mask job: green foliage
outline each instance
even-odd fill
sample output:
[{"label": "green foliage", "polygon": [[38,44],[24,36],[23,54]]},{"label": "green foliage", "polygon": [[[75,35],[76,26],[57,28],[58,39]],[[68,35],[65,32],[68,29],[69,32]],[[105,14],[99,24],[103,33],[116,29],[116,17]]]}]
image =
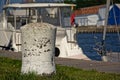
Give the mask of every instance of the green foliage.
[{"label": "green foliage", "polygon": [[[76,9],[86,7],[98,5],[101,5],[106,4],[106,0],[66,0],[63,2],[68,3],[73,3],[77,5],[76,8]],[[113,4],[114,3],[120,3],[120,0],[113,0]],[[112,1],[112,0],[111,0],[111,1]]]},{"label": "green foliage", "polygon": [[77,9],[78,8],[80,8],[92,6],[104,4],[106,4],[106,0],[76,0]]},{"label": "green foliage", "polygon": [[36,75],[33,73],[25,74],[21,74],[21,61],[17,60],[7,59],[9,58],[4,58],[0,57],[0,80],[120,80],[120,74],[116,74],[102,73],[98,72],[94,70],[86,71],[87,70],[78,69],[70,67],[63,66],[59,65],[56,66],[57,72],[55,75],[48,76],[44,76]]}]

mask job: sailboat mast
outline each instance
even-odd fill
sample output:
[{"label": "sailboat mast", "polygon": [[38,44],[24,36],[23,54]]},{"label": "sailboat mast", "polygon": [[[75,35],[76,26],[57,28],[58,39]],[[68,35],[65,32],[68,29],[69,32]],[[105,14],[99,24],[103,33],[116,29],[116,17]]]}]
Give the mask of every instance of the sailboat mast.
[{"label": "sailboat mast", "polygon": [[106,34],[106,30],[108,21],[109,9],[110,4],[110,0],[107,0],[106,5],[106,11],[105,18],[106,16],[105,21],[105,22],[103,34],[102,47],[102,56],[106,56],[105,45]]},{"label": "sailboat mast", "polygon": [[106,11],[105,18],[106,16],[105,20],[105,24],[103,34],[103,41],[105,41],[106,33],[106,29],[108,21],[109,9],[110,4],[110,0],[107,0],[106,5]]},{"label": "sailboat mast", "polygon": [[10,0],[6,0],[6,4],[10,4]]},{"label": "sailboat mast", "polygon": [[105,44],[106,32],[107,25],[108,21],[109,9],[110,4],[110,0],[107,0],[106,5],[106,11],[105,18],[106,16],[105,20],[105,24],[104,27],[103,36],[102,45],[101,43],[102,47],[102,55],[101,53],[103,61],[108,61],[107,58],[106,53]]}]

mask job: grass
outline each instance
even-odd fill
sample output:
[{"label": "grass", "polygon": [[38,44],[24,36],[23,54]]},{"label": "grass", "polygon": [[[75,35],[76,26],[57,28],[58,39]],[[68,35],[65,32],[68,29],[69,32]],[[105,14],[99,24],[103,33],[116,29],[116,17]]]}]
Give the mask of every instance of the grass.
[{"label": "grass", "polygon": [[32,73],[28,74],[21,74],[21,61],[19,60],[15,60],[7,58],[0,57],[0,80],[120,80],[120,74],[116,74],[104,73],[98,72],[94,70],[89,70],[91,71],[86,70],[78,69],[70,67],[63,66],[57,65],[56,66],[57,73],[55,75],[49,76],[44,76],[36,75]]}]

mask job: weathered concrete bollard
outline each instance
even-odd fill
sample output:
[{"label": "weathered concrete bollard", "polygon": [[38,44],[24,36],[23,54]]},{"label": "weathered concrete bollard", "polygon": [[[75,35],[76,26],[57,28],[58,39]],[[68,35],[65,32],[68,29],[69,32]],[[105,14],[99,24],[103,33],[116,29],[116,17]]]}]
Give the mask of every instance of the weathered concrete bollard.
[{"label": "weathered concrete bollard", "polygon": [[54,61],[55,47],[55,42],[56,32],[56,28],[52,25],[45,23],[31,23],[26,25],[21,28],[22,36],[22,67],[21,72],[24,73],[32,73],[32,72],[37,74],[44,75],[50,75],[56,73],[55,65]]}]

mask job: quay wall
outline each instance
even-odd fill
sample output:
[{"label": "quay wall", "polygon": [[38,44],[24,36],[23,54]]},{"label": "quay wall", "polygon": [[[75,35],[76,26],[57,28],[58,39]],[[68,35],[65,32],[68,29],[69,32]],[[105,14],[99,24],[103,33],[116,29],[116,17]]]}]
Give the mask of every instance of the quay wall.
[{"label": "quay wall", "polygon": [[[77,27],[77,32],[80,33],[102,33],[104,31],[104,27],[103,26],[99,27],[91,26],[81,26]],[[113,33],[120,32],[120,26],[115,27],[117,26],[107,26],[106,28],[106,32],[111,33]]]}]

